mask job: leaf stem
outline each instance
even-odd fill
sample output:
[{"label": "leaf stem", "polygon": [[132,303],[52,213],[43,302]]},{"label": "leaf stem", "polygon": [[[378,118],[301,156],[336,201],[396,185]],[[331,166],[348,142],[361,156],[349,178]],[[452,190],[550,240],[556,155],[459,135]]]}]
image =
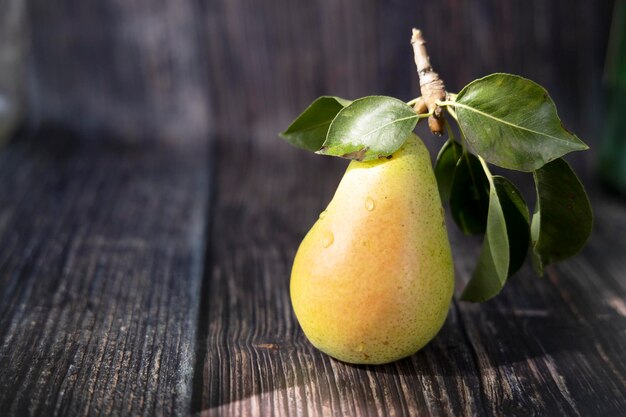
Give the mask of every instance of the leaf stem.
[{"label": "leaf stem", "polygon": [[437,100],[436,103],[437,105],[442,107],[449,106],[454,106],[457,104],[456,101],[452,100],[446,100],[440,101],[442,100]]},{"label": "leaf stem", "polygon": [[406,104],[411,107],[415,105],[421,97],[417,97],[415,98],[414,98],[408,102]]},{"label": "leaf stem", "polygon": [[479,155],[477,155],[477,157],[479,160],[488,179],[491,187],[493,187],[494,186],[493,181],[493,176],[485,160]]},{"label": "leaf stem", "polygon": [[448,112],[457,122],[458,124],[458,117],[454,109],[450,106],[446,106],[446,109]]}]

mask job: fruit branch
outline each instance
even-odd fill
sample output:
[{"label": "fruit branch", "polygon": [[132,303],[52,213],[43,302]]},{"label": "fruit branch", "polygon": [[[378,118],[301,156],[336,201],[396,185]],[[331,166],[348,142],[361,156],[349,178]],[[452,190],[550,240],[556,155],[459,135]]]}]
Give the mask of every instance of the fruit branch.
[{"label": "fruit branch", "polygon": [[426,43],[420,30],[413,28],[411,42],[414,52],[414,57],[420,83],[421,98],[417,100],[414,106],[415,111],[419,114],[427,112],[432,113],[428,120],[430,130],[437,135],[441,135],[444,128],[444,122],[442,109],[436,102],[445,100],[446,96],[445,85],[437,73],[432,68],[426,49]]}]

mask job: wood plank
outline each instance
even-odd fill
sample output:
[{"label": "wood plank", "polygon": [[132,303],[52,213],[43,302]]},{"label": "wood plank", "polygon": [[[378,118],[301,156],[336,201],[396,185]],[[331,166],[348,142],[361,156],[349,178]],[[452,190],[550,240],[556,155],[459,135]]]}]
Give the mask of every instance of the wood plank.
[{"label": "wood plank", "polygon": [[207,146],[184,149],[164,146],[132,147],[110,141],[107,146],[70,139],[68,133],[47,131],[31,142],[14,143],[0,153],[0,340],[0,406],[3,415],[147,415],[188,415],[190,408],[195,348],[196,323],[203,266],[208,179]]},{"label": "wood plank", "polygon": [[[528,267],[514,277],[497,299],[480,305],[455,301],[442,331],[426,348],[410,358],[384,366],[351,366],[332,359],[314,349],[303,336],[291,311],[288,287],[291,262],[301,238],[331,198],[346,162],[307,154],[277,141],[272,152],[263,147],[241,147],[221,144],[216,178],[215,219],[210,234],[207,331],[200,408],[203,416],[222,415],[336,415],[373,416],[418,415],[598,415],[617,416],[626,413],[625,316],[623,271],[626,239],[618,232],[626,228],[626,208],[601,193],[594,200],[599,223],[589,248],[577,258],[551,269],[547,279],[535,278]],[[450,230],[457,269],[457,298],[462,283],[467,281],[478,253],[477,240],[463,238],[453,225]]]}]

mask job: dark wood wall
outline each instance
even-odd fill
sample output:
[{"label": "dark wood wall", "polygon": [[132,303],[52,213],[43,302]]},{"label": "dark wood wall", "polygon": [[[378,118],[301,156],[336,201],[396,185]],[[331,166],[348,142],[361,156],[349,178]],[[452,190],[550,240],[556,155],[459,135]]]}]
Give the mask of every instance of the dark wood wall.
[{"label": "dark wood wall", "polygon": [[104,137],[127,142],[135,142],[156,139],[174,142],[185,142],[207,139],[210,123],[209,101],[205,68],[206,50],[199,48],[204,41],[199,39],[200,23],[196,3],[186,0],[116,0],[84,1],[67,0],[59,2],[31,0],[29,6],[32,46],[29,75],[30,123],[59,125],[81,132],[86,138]]},{"label": "dark wood wall", "polygon": [[92,2],[69,0],[58,2],[31,0],[29,6],[33,46],[29,77],[30,121],[61,124],[86,132],[108,132],[128,141],[155,137],[179,142],[208,137],[211,132],[227,142],[275,143],[277,133],[317,95],[334,94],[351,98],[371,94],[386,94],[408,99],[417,94],[416,79],[408,39],[412,25],[424,29],[433,63],[454,92],[469,81],[492,72],[505,71],[526,76],[546,86],[556,100],[565,122],[592,143],[596,143],[597,116],[603,64],[613,2],[590,0],[523,0],[511,1],[489,0],[386,1],[226,0],[197,1],[185,0],[112,0]]},{"label": "dark wood wall", "polygon": [[[230,136],[235,130],[250,139],[259,135],[268,139],[317,95],[334,94],[351,98],[371,94],[386,94],[408,99],[417,94],[417,82],[409,40],[412,25],[424,30],[433,63],[452,91],[457,91],[469,81],[492,72],[505,71],[529,77],[544,85],[551,91],[567,121],[579,128],[591,131],[584,106],[588,98],[595,100],[599,90],[611,9],[610,2],[584,1],[468,1],[458,0],[436,1],[334,1],[304,2],[261,0],[252,3],[240,0],[213,1],[207,13],[212,97],[216,114],[216,128],[221,136]],[[247,132],[239,127],[244,119]]]}]

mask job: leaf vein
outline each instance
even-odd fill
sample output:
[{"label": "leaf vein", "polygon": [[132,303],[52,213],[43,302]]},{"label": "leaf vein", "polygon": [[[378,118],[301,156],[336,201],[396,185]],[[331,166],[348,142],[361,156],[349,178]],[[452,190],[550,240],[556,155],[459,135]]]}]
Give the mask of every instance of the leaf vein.
[{"label": "leaf vein", "polygon": [[414,118],[418,118],[417,114],[414,115],[394,120],[385,124],[374,129],[362,136],[363,138],[368,136],[390,125],[406,120]]},{"label": "leaf vein", "polygon": [[563,142],[572,143],[572,141],[555,136],[550,135],[542,132],[533,130],[520,125],[517,125],[489,114],[481,111],[473,107],[462,104],[458,102],[454,102],[453,105],[459,107],[469,110],[482,115],[509,126],[532,133],[543,136]]}]

